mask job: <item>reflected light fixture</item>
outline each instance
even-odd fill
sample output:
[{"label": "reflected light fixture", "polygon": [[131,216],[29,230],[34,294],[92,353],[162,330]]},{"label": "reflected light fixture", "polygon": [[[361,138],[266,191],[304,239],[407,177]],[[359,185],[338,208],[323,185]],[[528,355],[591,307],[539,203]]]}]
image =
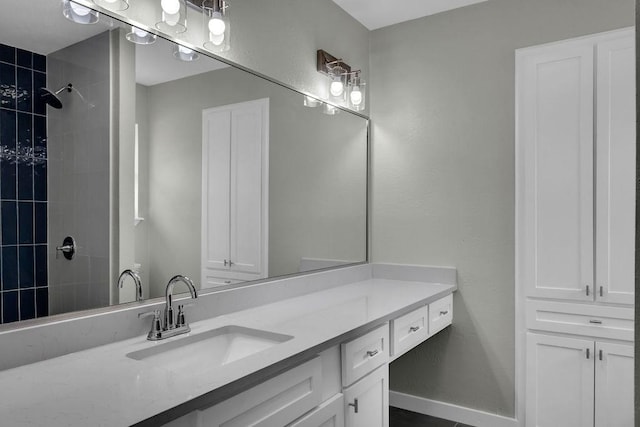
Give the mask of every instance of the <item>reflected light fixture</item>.
[{"label": "reflected light fixture", "polygon": [[185,0],[161,0],[160,4],[161,6],[159,20],[156,24],[156,28],[159,30],[172,35],[183,33],[187,30],[187,20],[186,22],[187,12]]},{"label": "reflected light fixture", "polygon": [[99,20],[99,12],[96,11],[74,2],[70,0],[63,0],[63,16],[69,20],[76,23],[81,24],[96,24]]},{"label": "reflected light fixture", "polygon": [[225,0],[203,0],[201,7],[203,13],[204,41],[204,47],[209,50],[215,52],[221,52],[228,51],[230,47],[229,39],[230,35],[229,14],[228,10],[229,6]]},{"label": "reflected light fixture", "polygon": [[323,113],[327,115],[337,115],[340,111],[341,110],[337,107],[330,104],[324,103],[323,109]]},{"label": "reflected light fixture", "polygon": [[99,6],[109,10],[116,11],[123,11],[129,8],[129,0],[93,0],[93,3]]},{"label": "reflected light fixture", "polygon": [[196,60],[199,58],[199,54],[193,50],[184,46],[180,45],[176,45],[173,54],[176,59],[187,62],[191,62]]},{"label": "reflected light fixture", "polygon": [[323,102],[311,96],[305,95],[304,98],[304,106],[307,107],[314,108],[320,106]]},{"label": "reflected light fixture", "polygon": [[126,39],[131,42],[137,44],[144,45],[148,45],[154,43],[158,37],[156,35],[149,32],[138,27],[132,26],[130,32],[126,34]]}]

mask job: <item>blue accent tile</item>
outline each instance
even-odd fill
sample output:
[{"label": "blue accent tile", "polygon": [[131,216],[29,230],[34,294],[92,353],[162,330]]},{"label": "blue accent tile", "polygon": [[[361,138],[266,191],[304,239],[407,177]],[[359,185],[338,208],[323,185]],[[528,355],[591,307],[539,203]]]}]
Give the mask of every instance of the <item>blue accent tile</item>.
[{"label": "blue accent tile", "polygon": [[30,68],[31,70],[32,66],[32,52],[20,49],[17,49],[16,60],[17,65],[24,67]]},{"label": "blue accent tile", "polygon": [[0,44],[0,61],[12,64],[15,64],[16,58],[16,50],[14,47],[2,44]]},{"label": "blue accent tile", "polygon": [[16,67],[5,63],[0,63],[0,107],[15,109],[16,103],[16,81],[15,77],[16,73]]},{"label": "blue accent tile", "polygon": [[36,313],[37,317],[45,317],[49,315],[48,300],[48,288],[41,288],[36,290]]},{"label": "blue accent tile", "polygon": [[43,100],[40,90],[42,88],[46,88],[46,74],[38,72],[33,72],[33,113],[38,114],[46,115],[46,104]]},{"label": "blue accent tile", "polygon": [[38,160],[34,166],[34,200],[39,201],[47,201],[47,162],[44,160]]},{"label": "blue accent tile", "polygon": [[16,112],[10,111],[4,109],[0,109],[0,146],[5,154],[13,152],[15,153],[16,148],[17,126]]},{"label": "blue accent tile", "polygon": [[33,65],[33,69],[38,71],[45,72],[46,72],[46,68],[47,62],[46,56],[35,53],[33,53],[33,59],[32,57]]},{"label": "blue accent tile", "polygon": [[19,261],[19,284],[21,288],[25,288],[34,287],[34,247],[30,245],[28,246],[22,246],[18,247]]},{"label": "blue accent tile", "polygon": [[13,291],[11,292],[2,292],[2,317],[3,323],[7,323],[14,322],[19,320],[18,311],[18,291]]},{"label": "blue accent tile", "polygon": [[25,113],[19,112],[17,116],[18,116],[17,127],[17,147],[19,156],[31,156],[32,142],[32,119],[33,115]]},{"label": "blue accent tile", "polygon": [[[17,244],[17,209],[16,202],[12,201],[2,201],[1,203],[2,245],[13,245]],[[12,264],[4,264],[8,266]]]},{"label": "blue accent tile", "polygon": [[25,290],[20,290],[20,320],[25,320],[32,319],[36,317],[35,308],[35,293],[34,289],[29,289]]},{"label": "blue accent tile", "polygon": [[44,287],[48,286],[48,271],[47,267],[48,263],[47,245],[36,245],[35,248],[35,277],[36,287]]},{"label": "blue accent tile", "polygon": [[47,158],[47,121],[46,117],[39,116],[35,115],[33,118],[33,135],[34,157],[41,158]]},{"label": "blue accent tile", "polygon": [[0,158],[0,197],[3,199],[16,199],[17,168],[15,158]]},{"label": "blue accent tile", "polygon": [[[2,272],[2,291],[17,289],[18,287],[18,261],[17,246],[6,246],[2,248],[2,263],[3,267]],[[15,266],[15,268],[8,268],[11,267]]]},{"label": "blue accent tile", "polygon": [[47,203],[35,203],[34,233],[34,243],[47,244]]},{"label": "blue accent tile", "polygon": [[18,238],[19,244],[34,244],[34,204],[31,202],[18,202]]},{"label": "blue accent tile", "polygon": [[17,110],[28,112],[32,112],[32,103],[33,81],[33,73],[31,69],[17,67]]},{"label": "blue accent tile", "polygon": [[18,200],[33,200],[33,166],[25,161],[20,161],[22,162],[18,162]]}]

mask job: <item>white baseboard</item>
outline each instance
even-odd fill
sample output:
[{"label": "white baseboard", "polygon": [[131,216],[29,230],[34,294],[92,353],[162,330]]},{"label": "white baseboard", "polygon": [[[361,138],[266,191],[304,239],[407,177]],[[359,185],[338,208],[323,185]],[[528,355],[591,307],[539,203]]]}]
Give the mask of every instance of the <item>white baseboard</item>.
[{"label": "white baseboard", "polygon": [[476,427],[518,427],[519,425],[516,419],[502,416],[460,406],[393,391],[389,391],[389,405],[398,408],[422,414],[470,425]]}]

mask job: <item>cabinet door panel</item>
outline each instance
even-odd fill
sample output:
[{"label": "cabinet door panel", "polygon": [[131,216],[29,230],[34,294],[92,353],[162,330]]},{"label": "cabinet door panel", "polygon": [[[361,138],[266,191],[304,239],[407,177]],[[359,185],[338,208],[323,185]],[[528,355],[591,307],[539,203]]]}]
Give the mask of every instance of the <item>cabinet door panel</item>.
[{"label": "cabinet door panel", "polygon": [[340,393],[321,405],[310,413],[305,415],[288,426],[289,427],[344,427],[344,399],[343,394]]},{"label": "cabinet door panel", "polygon": [[[522,221],[524,274],[528,296],[583,300],[593,299],[593,48],[589,43],[573,43],[524,51],[518,53],[518,139],[520,186],[524,192],[519,204],[518,221]],[[591,288],[588,296],[586,286]]]},{"label": "cabinet door panel", "polygon": [[594,342],[590,340],[573,339],[533,334],[528,333],[527,337],[526,406],[526,425],[530,427],[584,427],[593,425],[594,403]]},{"label": "cabinet door panel", "polygon": [[635,192],[635,156],[636,148],[635,125],[635,47],[633,30],[626,35],[616,39],[599,43],[597,47],[597,88],[597,177],[596,181],[597,195],[596,213],[597,217],[596,256],[597,300],[607,302],[634,304]]},{"label": "cabinet door panel", "polygon": [[603,343],[597,342],[596,347],[597,352],[596,365],[595,427],[629,427],[633,426],[634,414],[634,393],[633,389],[634,371],[634,357],[632,345]]},{"label": "cabinet door panel", "polygon": [[351,386],[344,390],[345,404],[345,427],[389,427],[388,396],[389,392],[388,385],[388,365],[385,364]]}]

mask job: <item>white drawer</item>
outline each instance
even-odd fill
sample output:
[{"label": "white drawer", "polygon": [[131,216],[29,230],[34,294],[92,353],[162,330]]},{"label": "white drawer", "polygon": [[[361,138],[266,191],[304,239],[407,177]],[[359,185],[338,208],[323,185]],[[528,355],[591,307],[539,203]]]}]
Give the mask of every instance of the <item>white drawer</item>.
[{"label": "white drawer", "polygon": [[392,320],[390,329],[391,335],[391,357],[394,358],[398,357],[425,340],[429,337],[428,322],[428,309],[426,305],[411,312]]},{"label": "white drawer", "polygon": [[322,376],[321,361],[319,357],[305,363],[216,405],[201,411],[201,425],[209,427],[280,427],[285,426],[321,403],[322,399]]},{"label": "white drawer", "polygon": [[389,334],[389,325],[386,324],[358,338],[346,343],[341,344],[342,360],[342,383],[345,387],[353,383],[378,367],[388,362],[389,358],[389,350],[388,346]]},{"label": "white drawer", "polygon": [[429,317],[429,337],[440,331],[452,323],[453,305],[453,295],[450,294],[428,305]]},{"label": "white drawer", "polygon": [[342,393],[340,393],[322,404],[310,413],[305,415],[288,426],[289,427],[344,427],[344,397]]},{"label": "white drawer", "polygon": [[224,286],[232,285],[244,282],[241,280],[225,278],[211,277],[207,276],[205,281],[201,285],[201,289],[209,289]]},{"label": "white drawer", "polygon": [[599,338],[606,338],[630,341],[634,340],[634,308],[603,306],[598,305],[534,300],[527,300],[526,305],[526,324],[528,329],[587,336]]}]

